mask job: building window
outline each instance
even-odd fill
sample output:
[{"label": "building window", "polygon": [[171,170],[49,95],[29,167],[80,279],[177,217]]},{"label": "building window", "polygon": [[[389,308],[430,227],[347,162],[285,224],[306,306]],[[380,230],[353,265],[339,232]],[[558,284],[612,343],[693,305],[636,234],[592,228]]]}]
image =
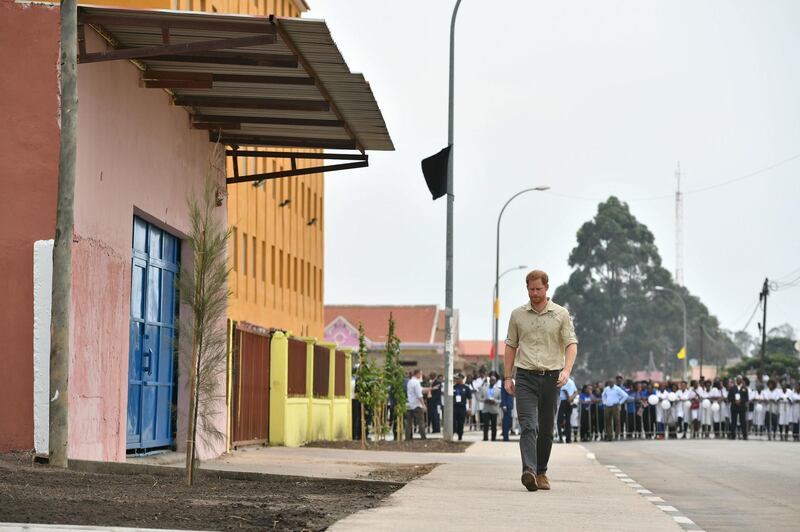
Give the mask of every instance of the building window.
[{"label": "building window", "polygon": [[248,254],[247,256],[248,242],[247,234],[243,232],[242,245],[242,274],[246,276],[247,274]]},{"label": "building window", "polygon": [[256,250],[257,243],[256,236],[252,236],[252,269],[251,274],[255,279],[257,275],[257,248]]},{"label": "building window", "polygon": [[280,288],[284,288],[284,257],[283,250],[279,250],[279,284]]},{"label": "building window", "polygon": [[[276,194],[277,184],[276,182],[273,178],[270,182],[270,183],[272,187],[272,199],[276,201]],[[271,164],[272,172],[276,172],[276,162],[273,158],[273,160],[271,160]]]},{"label": "building window", "polygon": [[236,225],[232,229],[232,252],[231,256],[232,266],[233,271],[238,272],[238,231]]},{"label": "building window", "polygon": [[275,270],[276,272],[275,263],[276,255],[275,251],[275,247],[273,244],[271,247],[271,270],[270,268],[271,284],[275,286]]},{"label": "building window", "polygon": [[322,269],[320,268],[318,272],[319,278],[319,292],[318,301],[322,301],[323,286]]},{"label": "building window", "polygon": [[262,239],[261,244],[261,263],[262,267],[261,272],[261,281],[266,283],[266,244]]},{"label": "building window", "polygon": [[297,257],[295,257],[293,263],[293,289],[296,293],[298,290],[298,261]]},{"label": "building window", "polygon": [[288,253],[286,255],[286,286],[290,291],[292,288],[292,255]]},{"label": "building window", "polygon": [[305,275],[306,279],[306,283],[307,289],[309,293],[308,295],[311,295],[311,277],[310,279],[311,266],[310,262],[306,262],[306,271]]}]

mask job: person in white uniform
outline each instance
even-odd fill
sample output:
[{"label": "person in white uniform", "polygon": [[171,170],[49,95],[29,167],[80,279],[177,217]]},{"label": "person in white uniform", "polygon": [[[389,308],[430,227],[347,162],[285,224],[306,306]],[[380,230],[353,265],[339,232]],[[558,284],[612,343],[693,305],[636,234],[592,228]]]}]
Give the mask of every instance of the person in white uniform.
[{"label": "person in white uniform", "polygon": [[707,380],[704,381],[702,386],[698,387],[697,393],[701,404],[700,413],[700,420],[702,436],[704,438],[710,438],[712,421],[712,417],[711,402],[709,397],[711,388],[711,382]]},{"label": "person in white uniform", "polygon": [[711,409],[712,411],[712,419],[714,434],[716,439],[722,438],[721,427],[723,408],[723,401],[722,386],[720,381],[714,381],[713,385],[709,393],[709,398],[712,403]]},{"label": "person in white uniform", "polygon": [[797,382],[792,393],[792,406],[791,410],[792,414],[792,432],[794,441],[800,441],[800,382]]},{"label": "person in white uniform", "polygon": [[775,380],[770,379],[767,384],[767,389],[764,393],[767,407],[766,420],[765,422],[768,439],[769,440],[777,439],[778,419],[779,414],[778,409],[778,400],[782,395],[782,391],[780,391]]},{"label": "person in white uniform", "polygon": [[763,383],[757,382],[755,390],[751,392],[751,400],[754,405],[753,421],[754,435],[763,436],[764,432],[764,426],[766,414],[765,396]]},{"label": "person in white uniform", "polygon": [[778,422],[781,441],[788,441],[789,429],[790,404],[789,389],[787,384],[785,381],[776,388],[779,392],[779,396],[777,400],[778,406]]}]

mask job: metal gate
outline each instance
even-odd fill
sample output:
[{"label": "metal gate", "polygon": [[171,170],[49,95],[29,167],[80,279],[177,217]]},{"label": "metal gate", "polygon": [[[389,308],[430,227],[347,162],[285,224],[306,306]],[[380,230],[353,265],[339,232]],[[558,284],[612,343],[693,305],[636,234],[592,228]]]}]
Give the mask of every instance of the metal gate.
[{"label": "metal gate", "polygon": [[233,431],[232,446],[259,443],[267,443],[269,438],[270,350],[270,334],[248,329],[243,324],[237,324],[234,328],[233,347],[233,382],[232,425]]},{"label": "metal gate", "polygon": [[127,450],[135,450],[171,446],[174,442],[173,406],[175,402],[175,360],[174,351],[176,335],[177,296],[176,279],[179,269],[179,239],[135,216],[133,228],[130,335],[128,401],[127,410]]}]

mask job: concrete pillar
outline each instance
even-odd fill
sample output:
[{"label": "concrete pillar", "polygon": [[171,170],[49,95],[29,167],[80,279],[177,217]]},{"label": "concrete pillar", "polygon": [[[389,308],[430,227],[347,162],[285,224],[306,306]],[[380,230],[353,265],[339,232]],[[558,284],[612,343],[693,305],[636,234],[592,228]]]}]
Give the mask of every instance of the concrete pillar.
[{"label": "concrete pillar", "polygon": [[271,343],[270,378],[269,441],[270,445],[284,445],[286,441],[288,401],[288,338],[282,331],[276,331],[272,336]]}]

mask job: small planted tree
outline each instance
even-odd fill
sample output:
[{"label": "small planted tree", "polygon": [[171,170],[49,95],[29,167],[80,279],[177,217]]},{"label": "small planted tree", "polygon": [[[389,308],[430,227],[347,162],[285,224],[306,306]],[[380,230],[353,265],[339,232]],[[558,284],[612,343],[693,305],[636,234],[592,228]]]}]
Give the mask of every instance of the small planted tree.
[{"label": "small planted tree", "polygon": [[229,234],[225,220],[220,217],[217,207],[217,185],[209,175],[202,193],[191,197],[188,201],[191,229],[188,240],[191,254],[179,277],[179,287],[181,300],[191,311],[190,319],[181,322],[182,347],[187,353],[182,359],[189,362],[189,398],[186,458],[187,484],[193,485],[198,439],[198,427],[204,443],[210,444],[214,441],[224,440],[224,434],[215,427],[214,420],[224,399],[218,392],[220,376],[224,371],[227,356],[226,311],[229,293],[228,284],[227,242]]},{"label": "small planted tree", "polygon": [[392,416],[396,423],[397,441],[402,441],[404,434],[404,420],[408,407],[406,391],[404,385],[405,372],[400,362],[400,341],[395,334],[395,324],[392,314],[390,314],[389,321],[389,328],[386,345],[386,362],[383,370],[384,380],[392,401]]},{"label": "small planted tree", "polygon": [[371,399],[373,400],[370,406],[373,414],[372,418],[373,432],[378,440],[383,440],[387,431],[386,415],[388,396],[388,388],[385,382],[383,371],[373,364]]},{"label": "small planted tree", "polygon": [[366,421],[365,410],[371,404],[373,400],[371,396],[373,389],[372,383],[374,370],[372,362],[369,357],[363,326],[360,322],[358,326],[359,333],[358,366],[356,370],[355,396],[360,404],[361,448],[366,449]]}]

